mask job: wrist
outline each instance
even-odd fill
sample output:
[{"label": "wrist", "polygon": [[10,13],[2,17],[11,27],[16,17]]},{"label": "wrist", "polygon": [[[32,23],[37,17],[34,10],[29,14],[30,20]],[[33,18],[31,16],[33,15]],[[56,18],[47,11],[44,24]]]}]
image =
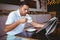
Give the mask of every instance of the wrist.
[{"label": "wrist", "polygon": [[19,24],[23,23],[22,22],[18,20],[16,23]]}]

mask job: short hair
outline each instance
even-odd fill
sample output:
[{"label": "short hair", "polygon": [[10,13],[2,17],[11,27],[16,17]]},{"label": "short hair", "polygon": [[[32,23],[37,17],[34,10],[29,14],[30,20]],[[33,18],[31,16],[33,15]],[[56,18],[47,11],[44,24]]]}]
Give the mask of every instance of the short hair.
[{"label": "short hair", "polygon": [[28,2],[22,1],[19,3],[19,6],[28,5],[29,6]]}]

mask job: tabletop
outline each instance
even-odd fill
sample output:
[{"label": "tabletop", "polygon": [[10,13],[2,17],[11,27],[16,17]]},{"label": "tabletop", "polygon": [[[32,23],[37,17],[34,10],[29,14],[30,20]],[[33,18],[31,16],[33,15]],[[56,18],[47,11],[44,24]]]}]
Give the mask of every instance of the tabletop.
[{"label": "tabletop", "polygon": [[24,37],[16,36],[15,40],[36,40],[38,39],[28,38]]}]

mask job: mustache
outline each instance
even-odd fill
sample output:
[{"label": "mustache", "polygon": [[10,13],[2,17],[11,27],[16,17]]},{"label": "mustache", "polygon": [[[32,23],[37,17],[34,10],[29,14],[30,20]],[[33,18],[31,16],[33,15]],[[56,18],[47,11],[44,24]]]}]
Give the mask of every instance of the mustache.
[{"label": "mustache", "polygon": [[26,16],[26,14],[21,14],[21,16]]}]

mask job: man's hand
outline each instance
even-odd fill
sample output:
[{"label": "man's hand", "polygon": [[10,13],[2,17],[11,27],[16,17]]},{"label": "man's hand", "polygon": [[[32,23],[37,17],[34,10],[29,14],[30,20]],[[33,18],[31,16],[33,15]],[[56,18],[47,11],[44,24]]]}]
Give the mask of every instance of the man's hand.
[{"label": "man's hand", "polygon": [[27,22],[27,18],[24,18],[19,20],[20,23],[24,23]]}]

